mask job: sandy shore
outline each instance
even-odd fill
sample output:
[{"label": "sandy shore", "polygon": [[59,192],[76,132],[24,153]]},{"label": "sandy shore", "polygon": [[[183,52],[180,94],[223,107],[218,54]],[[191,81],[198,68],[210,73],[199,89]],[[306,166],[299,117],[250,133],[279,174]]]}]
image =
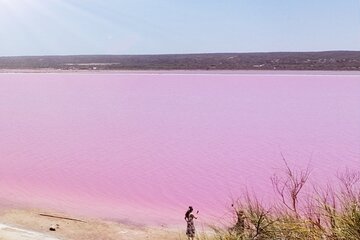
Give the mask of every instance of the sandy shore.
[{"label": "sandy shore", "polygon": [[[89,219],[78,217],[69,216],[65,214],[52,212],[47,212],[36,209],[23,210],[19,209],[6,209],[1,211],[0,216],[0,240],[96,240],[100,239],[105,240],[137,240],[150,239],[165,240],[185,239],[184,232],[178,229],[134,226],[126,225],[114,222],[94,219]],[[50,231],[50,226],[55,226],[56,231]]]}]

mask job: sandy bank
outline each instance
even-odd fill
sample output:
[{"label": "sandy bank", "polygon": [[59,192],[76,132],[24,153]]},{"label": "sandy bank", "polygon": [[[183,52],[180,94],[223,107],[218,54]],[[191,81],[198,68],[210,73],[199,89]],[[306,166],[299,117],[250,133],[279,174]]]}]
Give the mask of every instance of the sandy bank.
[{"label": "sandy bank", "polygon": [[31,231],[15,227],[10,226],[8,225],[0,224],[0,239],[13,240],[58,240],[58,238],[52,237],[45,234],[39,233],[40,232]]},{"label": "sandy bank", "polygon": [[[0,218],[0,240],[75,240],[96,240],[100,239],[105,240],[125,240],[162,239],[166,240],[185,239],[181,230],[176,229],[133,226],[102,220],[71,217],[61,213],[47,212],[34,209],[30,210],[9,209],[1,211]],[[59,224],[56,231],[50,231],[48,227]],[[57,216],[51,217],[45,215]],[[65,217],[63,218],[56,218],[58,217]]]}]

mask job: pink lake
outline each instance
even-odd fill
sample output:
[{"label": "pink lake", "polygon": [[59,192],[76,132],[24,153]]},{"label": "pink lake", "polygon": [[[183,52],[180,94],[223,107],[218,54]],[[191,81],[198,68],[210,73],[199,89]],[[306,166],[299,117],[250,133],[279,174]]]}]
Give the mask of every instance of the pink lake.
[{"label": "pink lake", "polygon": [[148,224],[166,223],[171,224],[182,223],[184,213],[190,204],[199,210],[203,220],[218,217],[223,218],[232,198],[237,198],[247,189],[257,191],[262,199],[271,199],[273,194],[270,178],[282,165],[281,151],[292,166],[303,167],[310,165],[312,172],[311,181],[324,183],[346,168],[357,169],[360,165],[360,74],[316,74],[312,75],[267,73],[261,74],[180,73],[160,72],[156,73],[106,73],[0,74],[0,197],[9,201],[37,207],[48,207],[76,213]]}]

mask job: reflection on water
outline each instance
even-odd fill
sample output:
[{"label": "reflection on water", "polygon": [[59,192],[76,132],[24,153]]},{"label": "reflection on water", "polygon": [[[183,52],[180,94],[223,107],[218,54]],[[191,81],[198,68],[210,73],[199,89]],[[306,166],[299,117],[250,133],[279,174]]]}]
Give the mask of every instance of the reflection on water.
[{"label": "reflection on water", "polygon": [[168,218],[168,222],[181,222],[188,205],[194,205],[205,216],[221,216],[230,200],[241,195],[245,188],[252,190],[260,190],[262,199],[270,199],[273,194],[269,178],[282,165],[280,152],[284,153],[290,164],[301,167],[309,164],[313,170],[312,181],[324,182],[346,167],[359,167],[360,157],[360,76],[345,75],[341,76],[262,75],[178,74],[0,74],[0,185],[2,198],[115,218],[127,218],[146,221]]}]

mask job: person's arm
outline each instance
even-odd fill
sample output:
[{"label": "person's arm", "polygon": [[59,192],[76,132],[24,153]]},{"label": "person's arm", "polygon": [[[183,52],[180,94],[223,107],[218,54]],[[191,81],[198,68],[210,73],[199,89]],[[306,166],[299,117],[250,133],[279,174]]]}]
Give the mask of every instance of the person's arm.
[{"label": "person's arm", "polygon": [[[193,216],[196,220],[197,219],[197,215],[196,217],[194,213]],[[199,212],[199,211],[197,211],[196,213],[198,216]]]}]

